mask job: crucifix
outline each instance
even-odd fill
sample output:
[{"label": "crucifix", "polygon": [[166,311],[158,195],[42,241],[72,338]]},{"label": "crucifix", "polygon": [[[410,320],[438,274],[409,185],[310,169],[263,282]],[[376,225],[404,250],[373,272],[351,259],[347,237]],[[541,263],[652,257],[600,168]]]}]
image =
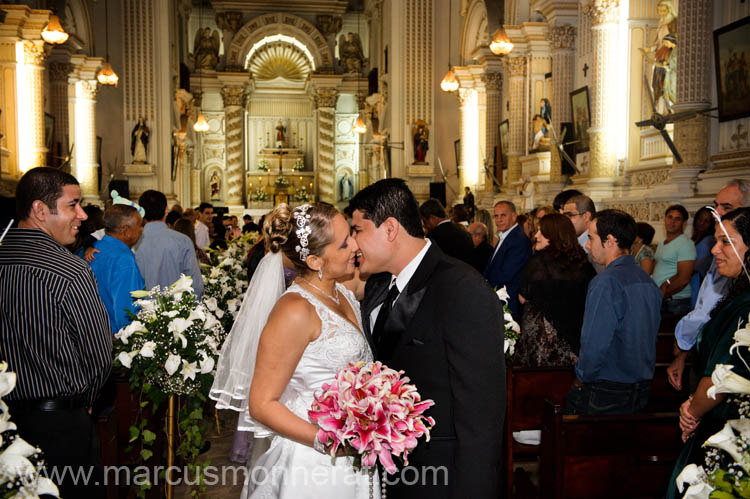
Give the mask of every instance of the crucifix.
[{"label": "crucifix", "polygon": [[277,154],[279,157],[279,176],[282,176],[282,159],[284,154],[288,154],[288,151],[283,150],[280,146],[278,149],[273,151],[272,154]]},{"label": "crucifix", "polygon": [[589,70],[589,66],[585,63],[583,67],[584,78],[585,77],[587,76],[587,71]]}]

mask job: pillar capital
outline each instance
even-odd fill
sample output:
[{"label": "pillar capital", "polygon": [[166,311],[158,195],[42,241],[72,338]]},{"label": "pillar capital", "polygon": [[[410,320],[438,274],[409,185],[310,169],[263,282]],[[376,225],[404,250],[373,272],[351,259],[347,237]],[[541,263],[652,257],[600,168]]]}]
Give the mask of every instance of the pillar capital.
[{"label": "pillar capital", "polygon": [[244,101],[246,93],[244,86],[226,86],[221,89],[221,94],[223,101],[224,106],[227,107],[237,106],[241,107],[244,105]]},{"label": "pillar capital", "polygon": [[515,57],[507,58],[505,64],[505,68],[508,73],[510,77],[521,77],[521,78],[526,76],[527,62],[525,57],[521,56],[522,57]]},{"label": "pillar capital", "polygon": [[547,35],[547,39],[550,43],[551,50],[572,50],[575,48],[575,44],[577,33],[577,28],[568,24],[563,26],[550,27]]},{"label": "pillar capital", "polygon": [[26,65],[39,66],[44,66],[45,61],[47,56],[44,45],[44,42],[38,40],[34,41],[28,40],[23,41],[24,62]]},{"label": "pillar capital", "polygon": [[607,24],[618,23],[619,7],[620,0],[592,0],[583,6],[583,12],[591,17],[592,22],[592,26]]}]

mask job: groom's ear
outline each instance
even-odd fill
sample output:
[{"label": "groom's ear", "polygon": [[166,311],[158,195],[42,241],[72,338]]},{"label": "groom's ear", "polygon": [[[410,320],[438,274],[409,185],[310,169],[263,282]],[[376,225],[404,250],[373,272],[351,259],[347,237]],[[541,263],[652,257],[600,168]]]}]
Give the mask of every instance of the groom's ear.
[{"label": "groom's ear", "polygon": [[389,242],[393,242],[399,234],[400,229],[400,225],[398,221],[393,217],[389,217],[383,222],[382,226],[384,226],[386,233],[386,237]]}]

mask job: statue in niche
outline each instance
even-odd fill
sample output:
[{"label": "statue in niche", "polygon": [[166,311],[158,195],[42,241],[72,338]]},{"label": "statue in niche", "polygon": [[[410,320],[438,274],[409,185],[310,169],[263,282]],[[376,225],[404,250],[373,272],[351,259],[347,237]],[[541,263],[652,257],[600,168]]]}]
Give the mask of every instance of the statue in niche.
[{"label": "statue in niche", "polygon": [[340,178],[338,183],[339,197],[339,201],[348,201],[353,198],[354,192],[354,188],[353,183],[349,175],[348,171],[345,171]]},{"label": "statue in niche", "polygon": [[143,164],[147,163],[147,154],[150,135],[150,131],[146,124],[145,119],[141,117],[131,132],[131,153],[133,157],[133,163],[138,163]]},{"label": "statue in niche", "polygon": [[195,70],[206,69],[215,69],[219,60],[219,56],[220,40],[218,31],[214,30],[212,34],[210,27],[205,27],[198,30],[195,37],[194,46],[194,64]]},{"label": "statue in niche", "polygon": [[[654,42],[652,46],[640,49],[649,61],[654,62],[651,85],[657,112],[663,114],[671,111],[671,107],[674,102],[675,96],[674,83],[676,79],[675,73],[676,67],[676,54],[674,49],[676,45],[677,23],[677,11],[672,0],[660,0],[657,5],[657,11],[660,18]],[[670,67],[670,58],[674,53],[674,58]],[[673,74],[668,76],[670,69]],[[669,78],[673,82],[667,82]]]},{"label": "statue in niche", "polygon": [[220,187],[221,181],[217,171],[214,171],[212,175],[209,180],[209,184],[211,191],[210,197],[212,201],[220,200]]},{"label": "statue in niche", "polygon": [[345,35],[343,33],[339,38],[339,59],[346,73],[361,73],[365,60],[361,42],[359,34],[350,32]]},{"label": "statue in niche", "polygon": [[427,152],[429,149],[429,129],[427,123],[423,120],[418,120],[415,125],[413,131],[414,158],[415,164],[424,164],[425,162]]},{"label": "statue in niche", "polygon": [[276,147],[280,148],[284,147],[285,139],[285,135],[286,127],[283,125],[281,120],[278,120],[275,128],[276,132]]},{"label": "statue in niche", "polygon": [[534,136],[531,150],[532,152],[549,150],[549,129],[551,121],[551,104],[547,98],[540,99],[540,112],[534,116],[532,125]]}]

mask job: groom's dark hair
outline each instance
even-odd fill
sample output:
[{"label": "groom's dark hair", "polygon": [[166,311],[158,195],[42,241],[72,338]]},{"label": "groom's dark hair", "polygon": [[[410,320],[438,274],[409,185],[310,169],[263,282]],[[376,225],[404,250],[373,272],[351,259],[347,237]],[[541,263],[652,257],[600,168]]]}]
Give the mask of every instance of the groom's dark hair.
[{"label": "groom's dark hair", "polygon": [[416,199],[404,180],[399,178],[391,178],[381,180],[363,189],[352,198],[349,205],[351,212],[358,210],[362,212],[364,218],[372,221],[377,228],[389,217],[395,218],[404,228],[409,235],[420,238],[424,237],[423,229]]}]

